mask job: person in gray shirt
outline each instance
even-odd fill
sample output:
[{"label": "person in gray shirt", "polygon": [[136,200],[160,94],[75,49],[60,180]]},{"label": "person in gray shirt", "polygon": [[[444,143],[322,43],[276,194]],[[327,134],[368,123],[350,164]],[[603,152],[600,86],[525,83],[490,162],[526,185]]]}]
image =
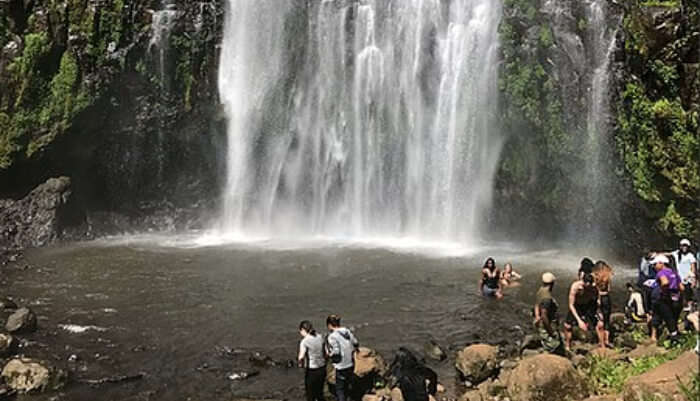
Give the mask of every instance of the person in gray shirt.
[{"label": "person in gray shirt", "polygon": [[354,353],[359,345],[358,341],[350,330],[341,326],[340,316],[335,315],[329,315],[326,321],[330,333],[328,337],[327,352],[330,359],[336,371],[336,397],[337,401],[346,401],[351,386],[354,375]]},{"label": "person in gray shirt", "polygon": [[317,333],[310,322],[306,320],[300,323],[299,328],[299,332],[302,337],[299,347],[298,362],[299,366],[305,369],[305,388],[307,401],[325,401],[323,393],[326,376],[326,366],[323,337]]}]

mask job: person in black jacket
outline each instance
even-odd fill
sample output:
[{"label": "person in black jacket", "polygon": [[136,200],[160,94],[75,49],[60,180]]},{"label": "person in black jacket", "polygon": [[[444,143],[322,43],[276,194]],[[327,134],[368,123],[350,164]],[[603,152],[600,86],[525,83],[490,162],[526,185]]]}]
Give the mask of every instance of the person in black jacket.
[{"label": "person in black jacket", "polygon": [[397,353],[391,365],[389,370],[395,386],[400,388],[404,401],[428,401],[430,395],[434,396],[437,392],[438,378],[436,373],[417,358],[412,352],[402,346]]}]

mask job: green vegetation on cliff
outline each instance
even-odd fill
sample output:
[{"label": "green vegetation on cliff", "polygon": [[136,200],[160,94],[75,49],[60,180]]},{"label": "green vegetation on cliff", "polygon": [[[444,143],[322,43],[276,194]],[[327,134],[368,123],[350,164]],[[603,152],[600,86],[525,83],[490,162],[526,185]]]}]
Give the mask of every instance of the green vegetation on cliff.
[{"label": "green vegetation on cliff", "polygon": [[689,2],[681,9],[678,2],[656,2],[653,7],[647,2],[630,1],[627,5],[623,27],[625,34],[626,72],[621,91],[617,119],[616,145],[621,159],[623,176],[646,207],[648,216],[664,236],[697,236],[700,228],[700,130],[700,14],[697,3]]},{"label": "green vegetation on cliff", "polygon": [[[613,53],[610,96],[614,118],[610,137],[600,137],[606,169],[613,172],[601,188],[607,188],[601,196],[620,205],[621,217],[607,215],[603,220],[612,225],[634,225],[634,231],[646,236],[652,230],[661,237],[698,236],[700,232],[700,104],[700,4],[692,1],[657,1],[629,0],[620,5],[621,23],[617,32],[619,50]],[[504,205],[518,205],[517,210],[527,209],[538,221],[561,227],[576,219],[577,207],[595,201],[595,195],[578,204],[570,199],[590,191],[580,183],[587,173],[585,138],[587,134],[585,115],[586,77],[562,69],[567,60],[576,60],[577,56],[563,40],[578,37],[586,48],[591,25],[585,12],[575,6],[555,18],[540,0],[506,0],[500,34],[503,57],[501,80],[505,130],[509,134],[497,179],[497,191]],[[550,25],[559,22],[560,36],[554,35]],[[620,228],[628,237],[631,231]],[[562,15],[569,19],[562,25]]]},{"label": "green vegetation on cliff", "polygon": [[[0,83],[3,89],[0,93],[0,173],[19,161],[37,158],[56,138],[71,133],[77,117],[107,94],[111,103],[118,107],[119,99],[108,93],[119,80],[124,79],[139,93],[151,97],[150,106],[159,101],[158,113],[167,108],[191,111],[198,95],[209,97],[210,90],[196,87],[199,81],[212,84],[202,77],[210,74],[211,60],[215,55],[213,46],[203,46],[216,38],[214,25],[191,33],[185,30],[196,30],[183,21],[196,17],[191,12],[202,12],[204,5],[189,6],[183,2],[182,11],[177,11],[176,18],[181,18],[163,46],[167,47],[167,65],[155,66],[164,60],[153,54],[151,39],[154,10],[147,8],[154,4],[121,0],[103,2],[96,6],[81,0],[56,0],[47,2],[20,2],[0,3],[0,60]],[[161,82],[160,75],[168,77],[168,82]],[[117,88],[120,93],[127,88]]]},{"label": "green vegetation on cliff", "polygon": [[582,152],[577,148],[578,134],[575,124],[567,121],[561,82],[551,57],[555,50],[555,38],[547,16],[542,13],[543,2],[539,0],[505,0],[504,5],[504,16],[499,30],[504,61],[501,68],[500,86],[504,113],[503,126],[509,137],[505,145],[496,184],[501,192],[501,200],[510,206],[519,205],[527,209],[530,217],[551,226],[561,225],[575,183],[572,179],[583,163]]}]

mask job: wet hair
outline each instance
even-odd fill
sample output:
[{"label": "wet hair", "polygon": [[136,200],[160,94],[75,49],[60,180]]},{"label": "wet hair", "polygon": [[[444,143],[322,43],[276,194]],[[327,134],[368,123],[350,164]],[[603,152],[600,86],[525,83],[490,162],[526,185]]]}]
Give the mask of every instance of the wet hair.
[{"label": "wet hair", "polygon": [[341,323],[341,317],[337,315],[333,314],[331,315],[329,315],[326,320],[326,324],[335,327],[339,327]]},{"label": "wet hair", "polygon": [[508,270],[506,269],[510,268],[512,272],[513,268],[511,263],[506,263],[504,266],[504,270]]},{"label": "wet hair", "polygon": [[595,280],[596,285],[600,290],[605,291],[609,290],[609,285],[613,272],[612,268],[604,261],[601,260],[596,262],[595,266],[593,268],[593,276]]},{"label": "wet hair", "polygon": [[[490,258],[487,258],[483,266],[483,268],[491,270],[493,270],[496,268],[496,264],[494,259],[492,257],[488,257]],[[492,262],[493,268],[494,269],[489,268],[489,262]]]},{"label": "wet hair", "polygon": [[[429,395],[435,395],[437,391],[438,378],[436,373],[425,364],[425,360],[419,358],[412,352],[404,347],[400,347],[389,368],[390,373],[389,378],[390,384],[397,386],[402,387],[402,384],[408,384],[408,392],[403,394],[408,399],[426,399],[425,395],[419,387],[424,388]],[[420,383],[420,386],[414,386],[410,383]],[[430,384],[425,388],[426,380]],[[421,398],[415,396],[423,394]]]},{"label": "wet hair", "polygon": [[593,262],[590,258],[586,257],[581,260],[580,264],[579,273],[592,273],[593,268],[594,266]]},{"label": "wet hair", "polygon": [[594,278],[592,274],[590,273],[585,273],[582,279],[585,284],[593,284],[594,282]]},{"label": "wet hair", "polygon": [[310,334],[311,336],[315,337],[316,335],[316,331],[313,327],[312,323],[307,320],[305,320],[300,323],[299,328],[300,331],[303,330]]}]

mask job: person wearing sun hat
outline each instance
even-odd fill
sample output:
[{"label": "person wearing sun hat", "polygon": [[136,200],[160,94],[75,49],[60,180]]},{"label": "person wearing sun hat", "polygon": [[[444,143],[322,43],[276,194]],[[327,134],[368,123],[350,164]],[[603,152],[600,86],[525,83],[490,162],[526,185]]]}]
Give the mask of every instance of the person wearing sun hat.
[{"label": "person wearing sun hat", "polygon": [[535,320],[534,323],[538,331],[544,349],[548,352],[562,354],[563,349],[559,327],[558,305],[552,294],[552,290],[556,280],[556,278],[552,273],[548,272],[542,275],[542,284],[536,295],[536,301],[534,307]]},{"label": "person wearing sun hat", "polygon": [[663,254],[657,254],[651,262],[657,272],[656,279],[656,285],[652,294],[652,333],[651,337],[653,341],[657,341],[659,332],[664,324],[669,332],[672,344],[677,344],[679,335],[678,330],[678,320],[682,306],[681,296],[683,289],[683,285],[678,274],[674,270],[670,268],[671,262],[669,258]]},{"label": "person wearing sun hat", "polygon": [[678,273],[685,287],[685,291],[684,294],[687,307],[686,309],[689,309],[693,299],[693,289],[696,285],[695,277],[697,269],[697,261],[690,249],[691,243],[689,239],[682,239],[679,243],[679,249],[672,252],[672,256],[674,257],[678,271]]}]

